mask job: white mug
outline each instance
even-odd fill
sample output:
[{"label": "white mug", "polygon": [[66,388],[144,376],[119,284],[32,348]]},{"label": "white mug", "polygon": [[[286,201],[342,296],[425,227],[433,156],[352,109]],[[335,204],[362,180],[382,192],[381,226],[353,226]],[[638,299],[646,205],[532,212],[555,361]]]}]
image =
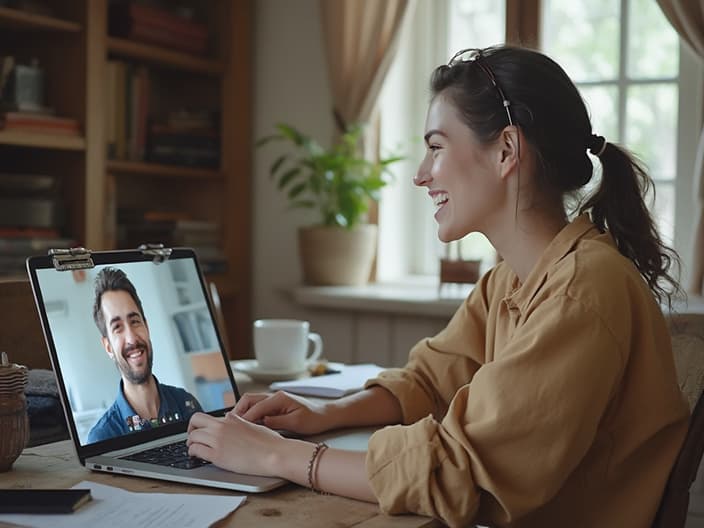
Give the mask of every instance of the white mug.
[{"label": "white mug", "polygon": [[[254,344],[255,355],[260,368],[265,369],[286,371],[303,370],[308,362],[316,360],[321,356],[323,348],[321,335],[310,331],[310,325],[308,321],[288,319],[260,319],[253,322]],[[314,345],[312,352],[309,356],[310,344]]]}]

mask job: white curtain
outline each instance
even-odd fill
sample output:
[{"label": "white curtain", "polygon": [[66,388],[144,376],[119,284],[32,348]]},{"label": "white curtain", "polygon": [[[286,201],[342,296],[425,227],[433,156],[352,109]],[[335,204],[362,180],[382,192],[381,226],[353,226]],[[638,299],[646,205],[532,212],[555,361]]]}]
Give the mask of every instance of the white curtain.
[{"label": "white curtain", "polygon": [[[704,61],[704,0],[657,0],[663,12],[681,37],[692,49],[703,63]],[[695,197],[697,201],[696,214],[694,221],[696,225],[693,246],[692,268],[690,282],[687,286],[688,293],[702,295],[704,288],[704,128],[700,136],[694,170]]]}]

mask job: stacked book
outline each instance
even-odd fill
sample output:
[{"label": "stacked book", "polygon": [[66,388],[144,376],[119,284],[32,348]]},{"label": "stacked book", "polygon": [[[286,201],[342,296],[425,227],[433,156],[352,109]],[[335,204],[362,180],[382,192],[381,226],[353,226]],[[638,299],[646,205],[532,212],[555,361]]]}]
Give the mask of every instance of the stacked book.
[{"label": "stacked book", "polygon": [[79,124],[77,120],[65,117],[60,117],[47,113],[16,111],[7,111],[0,113],[0,129],[57,135],[80,136],[81,132]]},{"label": "stacked book", "polygon": [[173,213],[158,211],[145,211],[137,209],[122,208],[118,209],[118,244],[124,248],[135,248],[142,244],[163,244],[167,247],[190,247],[195,251],[204,273],[222,273],[227,271],[227,260],[221,249],[221,235],[219,227],[216,223],[208,221],[191,219],[179,213]]},{"label": "stacked book", "polygon": [[65,213],[55,177],[42,174],[0,173],[0,274],[8,274],[25,273],[25,261],[28,256],[46,254],[51,248],[68,248],[78,245],[74,240],[61,236]]},{"label": "stacked book", "polygon": [[156,122],[151,124],[147,140],[146,157],[149,162],[208,168],[217,168],[220,163],[220,141],[217,115],[207,111],[182,111],[171,112],[163,122]]},{"label": "stacked book", "polygon": [[206,25],[194,20],[193,12],[173,9],[167,3],[161,7],[130,1],[114,2],[110,7],[109,16],[109,31],[111,35],[160,46],[192,54],[204,54],[208,48],[208,30]]}]

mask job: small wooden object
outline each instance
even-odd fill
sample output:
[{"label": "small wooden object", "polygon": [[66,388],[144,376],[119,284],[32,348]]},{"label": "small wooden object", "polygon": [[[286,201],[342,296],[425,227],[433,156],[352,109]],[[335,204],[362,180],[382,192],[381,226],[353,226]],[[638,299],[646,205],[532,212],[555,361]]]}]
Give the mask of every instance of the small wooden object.
[{"label": "small wooden object", "polygon": [[29,439],[29,424],[26,399],[24,392],[28,379],[28,372],[25,366],[9,363],[6,352],[2,352],[0,366],[0,432],[0,472],[8,471],[26,446]]},{"label": "small wooden object", "polygon": [[451,253],[452,244],[451,243],[446,246],[446,253],[444,257],[440,259],[440,271],[439,290],[442,290],[443,285],[451,283],[464,284],[474,284],[479,280],[481,259],[464,259],[462,255],[460,242],[454,244],[457,249],[455,258],[452,258]]}]

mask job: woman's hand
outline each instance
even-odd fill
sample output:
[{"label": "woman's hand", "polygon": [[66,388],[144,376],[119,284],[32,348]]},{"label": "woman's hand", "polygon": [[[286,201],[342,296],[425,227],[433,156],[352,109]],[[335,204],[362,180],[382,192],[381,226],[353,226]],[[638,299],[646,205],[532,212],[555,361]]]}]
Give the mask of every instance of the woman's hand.
[{"label": "woman's hand", "polygon": [[233,410],[229,411],[228,416],[240,417],[250,422],[264,425],[272,429],[285,430],[305,435],[316,434],[331,429],[333,425],[330,420],[330,415],[326,411],[326,405],[312,402],[303,398],[281,391],[272,394],[262,393],[245,394],[237,403]]},{"label": "woman's hand", "polygon": [[199,412],[193,414],[189,422],[187,443],[189,455],[207,460],[219,467],[238,472],[266,476],[273,476],[278,474],[276,461],[286,448],[287,440],[271,429],[248,422],[237,416],[230,416],[223,418],[217,418]]}]

